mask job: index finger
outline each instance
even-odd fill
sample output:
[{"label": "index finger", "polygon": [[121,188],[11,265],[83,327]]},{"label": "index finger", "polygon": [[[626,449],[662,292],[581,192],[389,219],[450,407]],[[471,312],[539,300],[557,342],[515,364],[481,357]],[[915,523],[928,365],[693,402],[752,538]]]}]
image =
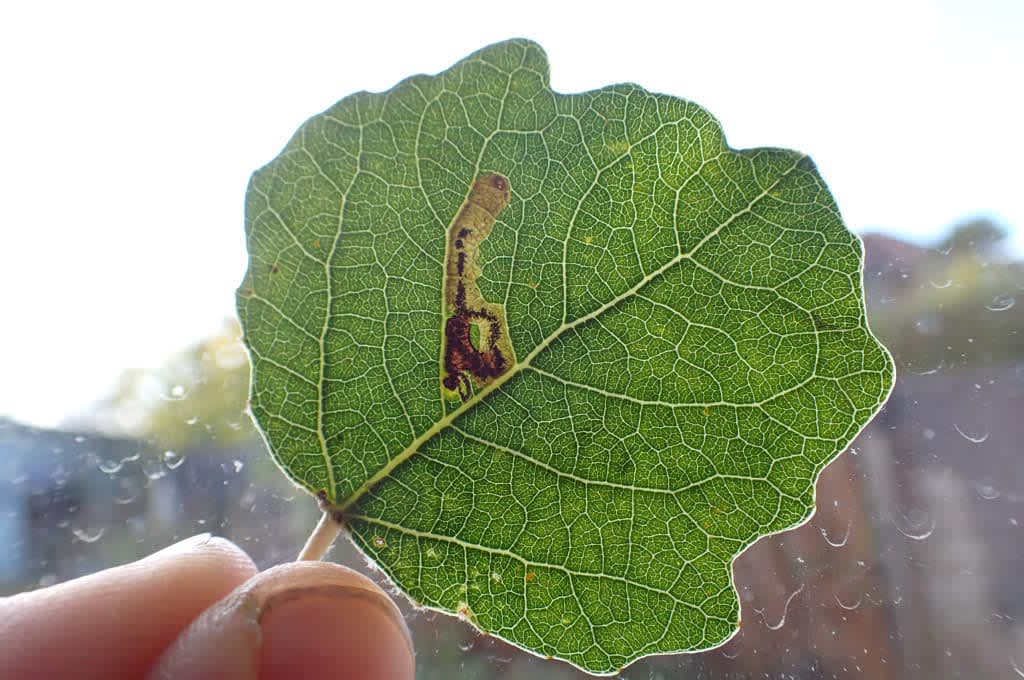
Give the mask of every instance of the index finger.
[{"label": "index finger", "polygon": [[0,599],[0,653],[7,677],[61,679],[142,678],[162,652],[196,616],[256,573],[256,567],[248,556],[229,541],[204,534],[181,542],[144,559],[51,587]]}]

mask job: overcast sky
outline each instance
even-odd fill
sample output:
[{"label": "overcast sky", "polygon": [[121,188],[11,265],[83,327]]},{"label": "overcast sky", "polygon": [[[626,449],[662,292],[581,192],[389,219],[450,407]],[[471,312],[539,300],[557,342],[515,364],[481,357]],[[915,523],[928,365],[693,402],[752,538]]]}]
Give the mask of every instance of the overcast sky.
[{"label": "overcast sky", "polygon": [[179,349],[214,332],[233,311],[233,292],[244,272],[243,195],[249,173],[272,158],[303,120],[357,89],[382,90],[414,72],[437,72],[485,44],[516,36],[532,37],[548,51],[555,90],[572,93],[626,80],[698,102],[719,118],[732,147],[785,146],[811,153],[834,193],[849,227],[859,232],[880,228],[921,242],[935,237],[961,218],[985,213],[1011,228],[1017,252],[1024,252],[1024,87],[1024,1],[979,1],[826,3],[638,2],[580,3],[508,0],[446,10],[443,2],[416,2],[403,9],[388,2],[246,3],[8,3],[0,11],[0,150],[2,335],[0,339],[0,414],[50,426],[80,412],[108,391],[123,369],[154,367]]}]

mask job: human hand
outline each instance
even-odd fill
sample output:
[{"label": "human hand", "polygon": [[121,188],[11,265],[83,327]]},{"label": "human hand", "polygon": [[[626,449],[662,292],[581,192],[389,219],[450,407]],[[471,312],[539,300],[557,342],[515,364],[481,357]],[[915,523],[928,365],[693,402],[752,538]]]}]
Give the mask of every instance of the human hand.
[{"label": "human hand", "polygon": [[232,542],[206,535],[195,536],[135,562],[46,588],[0,599],[0,678],[60,680],[64,678],[135,680],[205,679],[232,680],[273,680],[279,678],[414,678],[412,641],[396,604],[367,577],[339,565],[322,562],[293,562],[259,573],[250,558]]}]

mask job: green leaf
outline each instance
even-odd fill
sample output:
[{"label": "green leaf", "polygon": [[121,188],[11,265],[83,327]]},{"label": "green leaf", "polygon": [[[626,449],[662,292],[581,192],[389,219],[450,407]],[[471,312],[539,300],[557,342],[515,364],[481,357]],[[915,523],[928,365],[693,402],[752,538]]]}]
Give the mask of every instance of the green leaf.
[{"label": "green leaf", "polygon": [[862,253],[809,157],[779,149],[732,150],[715,119],[696,104],[624,84],[572,96],[551,91],[546,56],[536,44],[516,40],[487,47],[436,76],[415,76],[384,93],[356,93],[306,122],[279,156],[252,177],[247,196],[248,270],[237,301],[253,366],[251,410],[276,460],[292,479],[339,511],[357,544],[418,604],[461,615],[480,629],[540,655],[560,658],[592,673],[611,673],[643,655],[708,649],[727,640],[738,627],[739,605],[731,577],[731,561],[757,538],[804,523],[813,512],[815,479],[878,411],[893,385],[893,361],[867,328],[861,283]]}]

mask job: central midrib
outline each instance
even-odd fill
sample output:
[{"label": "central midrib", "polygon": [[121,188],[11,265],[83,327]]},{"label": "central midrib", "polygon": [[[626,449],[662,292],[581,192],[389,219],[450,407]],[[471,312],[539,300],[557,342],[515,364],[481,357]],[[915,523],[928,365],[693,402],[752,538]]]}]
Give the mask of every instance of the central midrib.
[{"label": "central midrib", "polygon": [[453,411],[436,422],[354,491],[348,498],[334,508],[343,513],[353,505],[378,483],[389,476],[393,470],[417,452],[422,446],[449,427],[452,423],[528,367],[535,358],[566,332],[592,320],[634,295],[674,266],[693,257],[705,244],[742,215],[749,213],[756,204],[767,195],[786,177],[791,173],[806,156],[800,156],[787,170],[781,173],[777,179],[749,202],[746,208],[735,213],[702,238],[687,252],[678,254],[663,265],[644,277],[630,289],[589,313],[570,322],[561,324],[556,330],[543,340],[521,361],[516,363],[511,369]]}]

